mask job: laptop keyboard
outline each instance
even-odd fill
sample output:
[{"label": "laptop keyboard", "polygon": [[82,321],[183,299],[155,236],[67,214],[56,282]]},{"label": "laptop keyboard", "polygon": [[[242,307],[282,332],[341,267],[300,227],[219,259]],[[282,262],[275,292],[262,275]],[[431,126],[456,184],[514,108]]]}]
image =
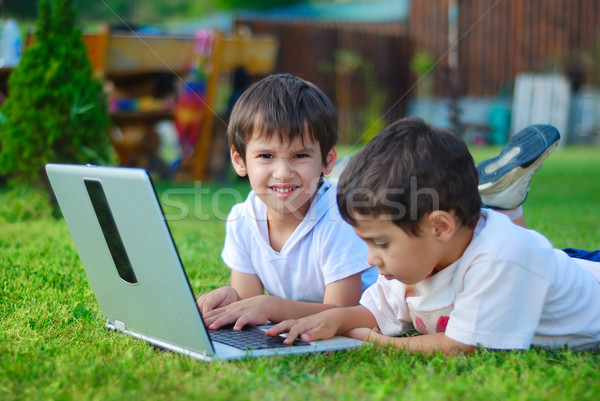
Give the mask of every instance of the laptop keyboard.
[{"label": "laptop keyboard", "polygon": [[[244,350],[249,349],[264,349],[289,347],[289,345],[283,344],[284,337],[279,336],[275,337],[269,337],[261,330],[250,327],[245,327],[240,331],[234,331],[231,326],[227,326],[218,330],[211,330],[209,333],[211,340]],[[299,340],[295,340],[291,345],[296,346],[305,346],[310,345]]]}]

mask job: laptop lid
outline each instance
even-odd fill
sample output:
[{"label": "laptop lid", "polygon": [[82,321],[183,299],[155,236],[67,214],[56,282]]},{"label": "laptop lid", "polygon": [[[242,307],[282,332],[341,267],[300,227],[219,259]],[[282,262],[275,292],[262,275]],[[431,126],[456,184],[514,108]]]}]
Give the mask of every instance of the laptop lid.
[{"label": "laptop lid", "polygon": [[214,353],[199,313],[186,275],[180,261],[148,174],[142,169],[63,165],[49,164],[46,169],[52,187],[101,310],[107,320],[108,325],[120,330],[138,334],[145,339],[160,343],[172,344],[210,358]]},{"label": "laptop lid", "polygon": [[342,337],[312,343],[309,347],[291,347],[250,352],[211,341],[196,305],[194,296],[148,173],[142,169],[134,168],[47,164],[46,169],[52,187],[101,310],[107,320],[107,327],[142,339],[156,346],[203,360],[222,359],[289,353],[319,352],[359,346],[362,342]]}]

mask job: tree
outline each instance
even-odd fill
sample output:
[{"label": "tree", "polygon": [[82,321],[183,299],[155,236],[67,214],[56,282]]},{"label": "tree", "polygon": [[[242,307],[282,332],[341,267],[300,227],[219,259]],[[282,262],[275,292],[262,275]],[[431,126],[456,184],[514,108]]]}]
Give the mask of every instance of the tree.
[{"label": "tree", "polygon": [[44,165],[49,162],[58,162],[82,164],[87,163],[101,164],[110,158],[110,143],[108,137],[109,118],[106,97],[100,80],[94,78],[80,30],[75,27],[76,16],[71,0],[40,0],[36,28],[36,42],[24,50],[19,66],[12,73],[8,82],[9,94],[0,111],[4,120],[0,124],[0,174],[6,174],[12,182],[36,184],[45,182]]},{"label": "tree", "polygon": [[[171,19],[183,19],[197,17],[216,10],[263,9],[287,6],[305,2],[307,0],[223,0],[201,1],[179,0],[93,0],[74,0],[73,4],[77,10],[81,20],[86,21],[101,21],[112,25],[125,23],[137,25],[148,24],[159,24]],[[39,0],[0,0],[0,4],[4,2],[3,16],[15,18],[19,20],[35,20],[35,10]],[[319,3],[330,2],[334,0],[319,0]]]}]

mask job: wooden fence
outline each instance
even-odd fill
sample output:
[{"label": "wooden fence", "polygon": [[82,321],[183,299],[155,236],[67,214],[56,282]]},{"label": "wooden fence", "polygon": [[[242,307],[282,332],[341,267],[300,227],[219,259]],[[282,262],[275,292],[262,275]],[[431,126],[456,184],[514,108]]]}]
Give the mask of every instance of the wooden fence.
[{"label": "wooden fence", "polygon": [[[434,96],[449,96],[448,59],[448,9],[450,0],[412,0],[408,22],[380,24],[325,23],[305,20],[293,21],[237,20],[236,27],[247,26],[256,34],[273,34],[281,41],[276,71],[294,73],[314,83],[324,90],[336,104],[339,112],[342,141],[353,141],[365,136],[365,131],[379,123],[387,124],[405,115],[408,98],[418,94],[416,89],[430,80],[421,80],[411,71],[410,64],[416,52],[429,55],[435,65],[427,75],[432,78],[430,94]],[[600,0],[456,0],[459,5],[458,30],[458,85],[455,91],[458,96],[485,97],[511,94],[517,74],[525,72],[535,73],[558,72],[566,74],[575,90],[584,84],[600,85]],[[344,59],[349,65],[353,63],[349,54],[358,56],[361,65],[344,70]]]},{"label": "wooden fence", "polygon": [[[504,89],[511,89],[517,74],[523,72],[561,72],[567,75],[575,89],[583,84],[600,84],[600,0],[459,0],[459,95],[478,96],[494,96]],[[444,95],[446,86],[444,69],[447,65],[448,39],[448,0],[412,0],[408,34],[415,45],[415,50],[428,52],[437,63],[435,70],[435,94]]]}]

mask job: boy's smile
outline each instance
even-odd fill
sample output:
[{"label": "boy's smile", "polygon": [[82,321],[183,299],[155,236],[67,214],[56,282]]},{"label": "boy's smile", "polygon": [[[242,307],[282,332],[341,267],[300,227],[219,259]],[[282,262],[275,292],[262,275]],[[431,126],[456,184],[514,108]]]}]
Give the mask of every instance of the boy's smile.
[{"label": "boy's smile", "polygon": [[284,220],[290,217],[298,221],[304,218],[317,191],[320,180],[321,174],[329,174],[335,162],[336,153],[334,148],[329,152],[327,158],[328,164],[323,166],[319,143],[306,136],[303,141],[300,137],[294,139],[291,143],[282,142],[277,132],[268,138],[255,132],[247,143],[245,160],[232,148],[231,153],[232,161],[237,173],[242,176],[247,174],[252,188],[256,194],[267,206],[267,216],[269,220]]}]

